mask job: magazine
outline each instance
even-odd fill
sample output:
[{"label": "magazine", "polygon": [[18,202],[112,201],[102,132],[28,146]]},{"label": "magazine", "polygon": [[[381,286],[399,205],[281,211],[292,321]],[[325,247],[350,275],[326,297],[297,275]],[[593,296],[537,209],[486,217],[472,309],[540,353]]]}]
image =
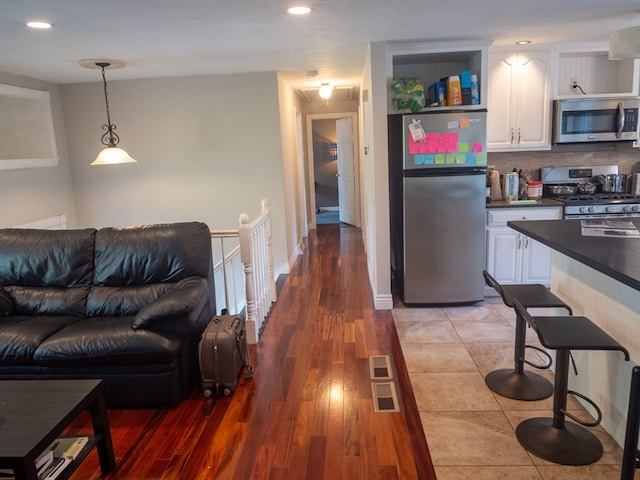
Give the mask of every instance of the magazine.
[{"label": "magazine", "polygon": [[640,238],[640,232],[634,223],[629,220],[607,219],[590,219],[581,221],[581,234],[586,236],[633,238]]}]

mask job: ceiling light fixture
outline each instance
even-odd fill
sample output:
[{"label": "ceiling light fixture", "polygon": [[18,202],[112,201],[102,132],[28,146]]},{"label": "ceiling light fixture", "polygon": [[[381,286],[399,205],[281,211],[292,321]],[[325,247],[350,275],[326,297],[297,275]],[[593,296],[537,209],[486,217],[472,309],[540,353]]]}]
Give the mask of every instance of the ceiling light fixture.
[{"label": "ceiling light fixture", "polygon": [[520,41],[516,41],[515,44],[518,45],[527,45],[531,43],[531,41],[529,40],[522,40]]},{"label": "ceiling light fixture", "polygon": [[319,96],[324,99],[328,99],[331,97],[332,93],[332,87],[328,84],[330,83],[322,83],[319,89]]},{"label": "ceiling light fixture", "polygon": [[48,29],[52,27],[52,24],[47,22],[41,21],[31,21],[26,23],[26,24],[29,28],[38,29]]},{"label": "ceiling light fixture", "polygon": [[110,67],[115,68],[122,68],[125,64],[121,61],[99,60],[81,60],[80,65],[87,68],[100,68],[102,73],[107,119],[107,124],[102,125],[102,129],[106,131],[101,138],[102,145],[105,145],[91,165],[105,165],[110,164],[133,163],[137,162],[125,150],[117,146],[119,142],[119,138],[115,131],[117,126],[111,123],[106,80],[105,69]]},{"label": "ceiling light fixture", "polygon": [[609,59],[617,60],[620,59],[631,59],[640,58],[640,26],[615,31],[610,34],[609,41]]},{"label": "ceiling light fixture", "polygon": [[289,14],[296,15],[305,15],[310,13],[312,9],[306,6],[294,6],[289,8],[288,7],[287,11]]}]

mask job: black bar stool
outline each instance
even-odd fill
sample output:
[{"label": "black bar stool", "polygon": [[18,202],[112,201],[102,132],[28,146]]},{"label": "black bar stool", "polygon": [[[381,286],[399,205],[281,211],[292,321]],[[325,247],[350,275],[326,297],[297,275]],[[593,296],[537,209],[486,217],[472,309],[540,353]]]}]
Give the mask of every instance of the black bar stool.
[{"label": "black bar stool", "polygon": [[640,451],[638,448],[638,439],[640,431],[640,366],[635,366],[632,372],[632,376],[629,403],[622,463],[621,480],[633,480],[635,475],[635,469],[640,469]]},{"label": "black bar stool", "polygon": [[[553,405],[553,418],[538,417],[522,421],[516,429],[517,439],[526,450],[545,460],[564,465],[588,465],[601,458],[603,450],[602,445],[596,436],[585,428],[599,425],[602,418],[601,411],[593,401],[580,393],[568,390],[568,381],[570,350],[619,350],[624,354],[625,360],[629,361],[629,354],[626,349],[586,317],[577,316],[555,317],[532,317],[518,301],[514,300],[515,311],[535,330],[543,346],[556,351],[556,366]],[[593,422],[585,422],[566,411],[567,396],[570,393],[584,400],[594,407],[597,413],[597,419]],[[565,416],[580,424],[565,422]]]},{"label": "black bar stool", "polygon": [[[516,331],[515,336],[514,359],[515,364],[513,369],[501,369],[490,372],[485,378],[485,382],[490,389],[502,396],[513,399],[530,401],[543,399],[551,396],[553,392],[553,386],[548,380],[537,374],[523,370],[525,363],[539,369],[547,369],[551,364],[551,358],[545,351],[530,345],[526,345],[526,323],[516,312]],[[536,284],[501,285],[485,270],[483,274],[487,285],[493,288],[498,292],[506,306],[513,308],[514,299],[518,300],[525,308],[565,308],[571,316],[572,308],[547,289],[544,285]],[[537,365],[525,359],[525,348],[531,348],[539,351],[548,358],[548,363],[544,365]]]}]

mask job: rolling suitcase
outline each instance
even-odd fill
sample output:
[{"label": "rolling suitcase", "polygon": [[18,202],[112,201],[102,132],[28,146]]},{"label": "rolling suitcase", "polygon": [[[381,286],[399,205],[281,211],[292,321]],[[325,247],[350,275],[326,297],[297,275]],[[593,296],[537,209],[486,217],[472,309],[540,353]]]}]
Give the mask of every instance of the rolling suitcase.
[{"label": "rolling suitcase", "polygon": [[214,388],[218,395],[221,390],[224,395],[229,396],[235,391],[241,370],[246,367],[245,378],[253,377],[253,370],[250,364],[250,356],[247,343],[244,316],[223,314],[214,317],[204,331],[199,343],[199,359],[201,375],[201,385],[203,393],[206,397],[210,397]]}]

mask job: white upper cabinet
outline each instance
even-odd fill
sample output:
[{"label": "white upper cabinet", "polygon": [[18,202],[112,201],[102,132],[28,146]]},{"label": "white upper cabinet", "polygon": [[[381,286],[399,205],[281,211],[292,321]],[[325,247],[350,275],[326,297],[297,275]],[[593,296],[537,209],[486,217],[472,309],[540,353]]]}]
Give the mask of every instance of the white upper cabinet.
[{"label": "white upper cabinet", "polygon": [[488,86],[487,147],[488,151],[550,150],[550,109],[549,84],[550,52],[542,51],[512,51],[490,50],[488,57]]}]

